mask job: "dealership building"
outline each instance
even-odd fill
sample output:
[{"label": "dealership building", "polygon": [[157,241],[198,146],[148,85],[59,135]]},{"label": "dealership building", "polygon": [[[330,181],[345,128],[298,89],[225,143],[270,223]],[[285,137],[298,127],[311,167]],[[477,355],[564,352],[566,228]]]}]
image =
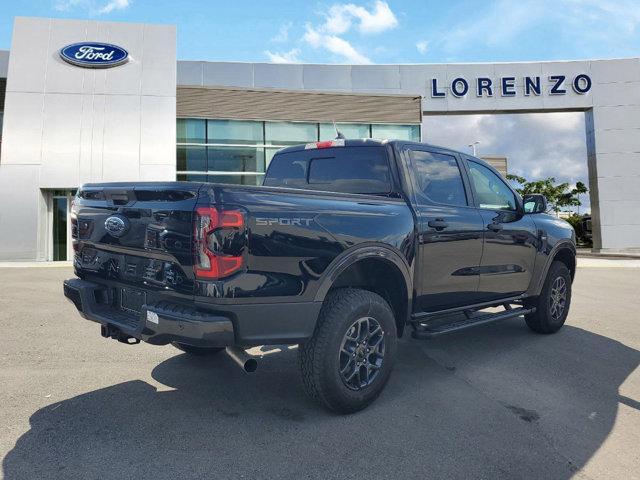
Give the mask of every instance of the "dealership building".
[{"label": "dealership building", "polygon": [[[65,260],[70,258],[69,212],[72,195],[79,186],[86,182],[181,180],[260,184],[271,157],[282,146],[334,138],[334,120],[347,138],[392,138],[429,141],[422,119],[430,115],[584,111],[595,251],[640,251],[640,125],[640,58],[560,62],[398,65],[334,65],[183,61],[176,60],[176,26],[20,17],[15,19],[10,51],[0,51],[0,260]],[[471,139],[474,132],[460,132]]]}]

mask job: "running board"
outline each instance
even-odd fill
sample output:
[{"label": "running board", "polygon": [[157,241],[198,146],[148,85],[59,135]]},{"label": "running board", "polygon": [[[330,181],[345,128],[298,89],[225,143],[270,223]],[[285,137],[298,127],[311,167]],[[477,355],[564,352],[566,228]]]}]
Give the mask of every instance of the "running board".
[{"label": "running board", "polygon": [[442,323],[438,325],[416,324],[416,329],[412,333],[412,337],[419,339],[432,338],[437,336],[462,330],[476,326],[516,317],[534,312],[535,308],[518,307],[520,308],[509,308],[503,311],[495,313],[486,313],[476,316],[469,316],[468,313],[464,319],[446,323]]},{"label": "running board", "polygon": [[501,306],[522,301],[525,297],[524,293],[520,295],[473,304],[460,307],[456,307],[442,310],[438,310],[430,312],[421,312],[412,314],[412,322],[421,321],[425,321],[434,317],[440,317],[447,314],[461,313],[479,310],[484,308]]}]

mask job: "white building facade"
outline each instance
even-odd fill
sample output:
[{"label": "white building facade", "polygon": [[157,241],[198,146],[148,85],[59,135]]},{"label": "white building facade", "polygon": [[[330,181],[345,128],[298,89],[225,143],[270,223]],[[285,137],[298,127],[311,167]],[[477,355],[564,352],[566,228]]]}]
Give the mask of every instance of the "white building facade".
[{"label": "white building facade", "polygon": [[[294,65],[252,63],[176,61],[176,30],[175,26],[16,17],[10,52],[0,50],[0,260],[65,260],[71,256],[67,217],[73,191],[86,182],[173,180],[197,180],[259,184],[271,157],[282,146],[333,137],[332,121],[337,121],[347,137],[400,138],[429,141],[421,123],[424,116],[445,114],[583,111],[585,116],[594,246],[597,251],[640,251],[640,197],[634,193],[640,188],[640,59],[484,64],[390,65]],[[126,54],[120,61],[113,55]]]}]

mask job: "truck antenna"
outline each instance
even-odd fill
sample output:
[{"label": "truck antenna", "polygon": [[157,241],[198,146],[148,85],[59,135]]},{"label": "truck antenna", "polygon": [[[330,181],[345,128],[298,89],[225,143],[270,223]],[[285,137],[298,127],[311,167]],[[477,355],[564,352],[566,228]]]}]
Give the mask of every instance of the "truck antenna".
[{"label": "truck antenna", "polygon": [[336,134],[335,140],[336,139],[346,139],[346,138],[338,129],[335,120],[332,120],[333,124]]}]

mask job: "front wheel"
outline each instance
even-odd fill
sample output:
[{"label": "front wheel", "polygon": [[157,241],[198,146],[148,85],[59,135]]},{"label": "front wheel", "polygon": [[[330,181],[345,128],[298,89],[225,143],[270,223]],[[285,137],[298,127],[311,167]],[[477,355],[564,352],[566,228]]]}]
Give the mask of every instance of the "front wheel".
[{"label": "front wheel", "polygon": [[214,355],[224,350],[224,347],[199,347],[177,342],[172,342],[171,345],[180,350],[188,354],[196,356],[209,356]]},{"label": "front wheel", "polygon": [[363,409],[375,400],[383,390],[389,378],[395,358],[397,333],[393,312],[386,301],[378,295],[370,291],[348,288],[331,291],[322,308],[314,334],[311,339],[301,346],[299,350],[302,379],[307,394],[312,398],[330,410],[339,413],[351,413]]},{"label": "front wheel", "polygon": [[568,314],[571,300],[571,275],[569,270],[565,264],[555,260],[550,267],[542,290],[539,296],[527,302],[527,306],[535,307],[536,311],[531,314],[525,315],[525,320],[529,328],[538,333],[548,334],[557,332],[564,324]]}]

